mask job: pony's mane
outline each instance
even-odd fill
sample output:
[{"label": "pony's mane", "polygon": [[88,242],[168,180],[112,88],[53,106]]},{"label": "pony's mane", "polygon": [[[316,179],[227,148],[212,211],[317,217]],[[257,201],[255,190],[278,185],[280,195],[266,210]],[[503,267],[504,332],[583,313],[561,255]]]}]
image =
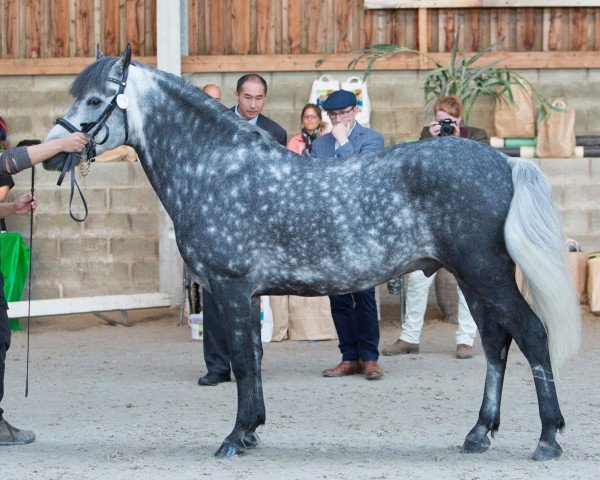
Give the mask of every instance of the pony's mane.
[{"label": "pony's mane", "polygon": [[[159,82],[164,82],[172,89],[175,85],[181,99],[188,105],[192,107],[198,107],[200,103],[205,108],[209,108],[219,113],[218,118],[222,121],[231,125],[239,135],[249,135],[253,136],[257,134],[266,142],[272,144],[278,144],[268,133],[261,129],[244,121],[235,121],[236,116],[230,112],[226,106],[218,102],[213,102],[208,95],[179,76],[155,69],[145,64],[133,61],[132,65],[155,73]],[[70,94],[76,98],[80,98],[92,89],[109,95],[109,89],[116,85],[106,80],[110,77],[111,70],[121,57],[106,56],[97,60],[85,68],[75,79],[70,89]]]},{"label": "pony's mane", "polygon": [[119,59],[119,57],[102,57],[85,68],[75,79],[70,89],[70,93],[74,98],[79,98],[87,92],[91,90],[98,90],[104,93],[108,94],[109,83],[105,80],[109,77],[110,71],[115,64]]}]

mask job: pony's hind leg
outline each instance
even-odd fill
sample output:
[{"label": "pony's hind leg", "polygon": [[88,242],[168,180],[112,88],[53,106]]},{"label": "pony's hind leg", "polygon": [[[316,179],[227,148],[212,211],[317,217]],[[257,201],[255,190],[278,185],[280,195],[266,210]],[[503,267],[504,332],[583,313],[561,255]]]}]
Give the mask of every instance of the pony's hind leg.
[{"label": "pony's hind leg", "polygon": [[539,413],[542,425],[542,430],[538,445],[533,455],[533,460],[548,460],[557,458],[562,454],[562,450],[556,439],[556,433],[564,429],[565,423],[558,402],[549,354],[547,334],[541,322],[532,310],[527,306],[528,314],[523,316],[520,332],[514,334],[514,339],[529,362],[532,370],[538,401]]},{"label": "pony's hind leg", "polygon": [[250,295],[233,285],[229,285],[218,291],[213,291],[213,295],[219,306],[220,317],[225,320],[227,327],[229,352],[233,371],[236,378],[238,395],[238,406],[236,422],[233,430],[225,439],[215,455],[220,458],[227,458],[244,453],[246,449],[257,445],[259,441],[255,431],[258,425],[263,424],[265,420],[265,410],[261,384],[260,369],[262,354],[262,346],[260,342],[260,320],[258,306],[252,305]]},{"label": "pony's hind leg", "polygon": [[494,314],[498,314],[493,307],[485,306],[479,302],[471,302],[471,310],[479,328],[482,345],[487,363],[487,368],[483,399],[477,423],[466,436],[462,449],[465,453],[480,453],[485,451],[490,447],[489,432],[493,437],[500,424],[500,406],[508,352],[512,339],[509,333],[494,318]]},{"label": "pony's hind leg", "polygon": [[[500,398],[508,348],[512,337],[530,364],[533,374],[538,400],[539,410],[542,426],[542,431],[538,446],[533,456],[533,460],[546,460],[556,458],[563,453],[555,438],[557,431],[564,429],[564,420],[560,411],[550,362],[547,333],[541,321],[529,306],[518,290],[512,278],[509,283],[496,288],[494,292],[485,298],[484,316],[476,316],[488,365],[484,398],[478,423],[467,436],[463,450],[468,451],[480,451],[485,450],[487,432],[496,429],[493,418],[499,418]],[[477,301],[468,304],[477,311]],[[469,302],[469,293],[467,289],[465,295]]]}]

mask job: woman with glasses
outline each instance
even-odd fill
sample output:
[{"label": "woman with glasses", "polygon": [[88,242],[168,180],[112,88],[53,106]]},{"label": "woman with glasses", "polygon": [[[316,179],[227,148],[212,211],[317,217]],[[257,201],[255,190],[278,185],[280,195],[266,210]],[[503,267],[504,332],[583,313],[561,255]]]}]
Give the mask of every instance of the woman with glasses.
[{"label": "woman with glasses", "polygon": [[322,113],[321,109],[316,104],[308,103],[303,107],[300,119],[301,119],[302,131],[290,139],[287,145],[287,148],[292,151],[301,155],[310,156],[312,151],[312,144],[316,138],[320,136],[323,130]]}]

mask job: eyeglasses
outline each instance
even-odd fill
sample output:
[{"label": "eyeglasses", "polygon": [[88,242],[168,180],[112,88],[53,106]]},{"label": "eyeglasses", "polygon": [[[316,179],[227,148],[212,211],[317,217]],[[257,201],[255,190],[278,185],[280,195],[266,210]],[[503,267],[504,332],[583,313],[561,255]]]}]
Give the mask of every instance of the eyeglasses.
[{"label": "eyeglasses", "polygon": [[305,119],[314,119],[319,118],[319,115],[315,114],[304,114],[303,117]]},{"label": "eyeglasses", "polygon": [[349,114],[355,107],[352,107],[348,110],[347,110],[340,112],[328,111],[327,113],[330,119],[332,120],[336,118],[336,117],[340,119],[345,119]]}]

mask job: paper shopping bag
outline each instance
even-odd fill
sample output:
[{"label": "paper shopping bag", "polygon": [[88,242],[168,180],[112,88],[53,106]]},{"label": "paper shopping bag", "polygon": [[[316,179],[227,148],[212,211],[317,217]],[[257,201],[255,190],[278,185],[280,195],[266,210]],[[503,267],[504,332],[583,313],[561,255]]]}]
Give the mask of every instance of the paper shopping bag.
[{"label": "paper shopping bag", "polygon": [[270,304],[273,314],[273,329],[271,341],[276,342],[284,340],[288,338],[288,323],[289,325],[288,302],[289,296],[285,295],[280,296],[269,296]]},{"label": "paper shopping bag", "polygon": [[290,296],[288,305],[289,307],[289,336],[290,340],[327,340],[336,339],[337,335],[331,314],[329,298],[327,296],[321,297],[308,297]]},{"label": "paper shopping bag", "polygon": [[587,284],[587,297],[591,312],[596,315],[600,315],[600,252],[589,253]]},{"label": "paper shopping bag", "polygon": [[537,146],[537,153],[540,158],[557,157],[569,157],[573,156],[576,144],[575,125],[575,111],[573,107],[569,105],[562,98],[558,98],[551,102],[551,105],[559,108],[564,111],[550,110],[542,122],[538,133]]},{"label": "paper shopping bag", "polygon": [[510,137],[535,137],[535,110],[532,96],[528,87],[522,83],[517,81],[511,84],[511,89],[513,100],[511,103],[509,94],[505,91],[500,98],[496,100],[494,116],[494,121],[496,136],[505,138]]}]

